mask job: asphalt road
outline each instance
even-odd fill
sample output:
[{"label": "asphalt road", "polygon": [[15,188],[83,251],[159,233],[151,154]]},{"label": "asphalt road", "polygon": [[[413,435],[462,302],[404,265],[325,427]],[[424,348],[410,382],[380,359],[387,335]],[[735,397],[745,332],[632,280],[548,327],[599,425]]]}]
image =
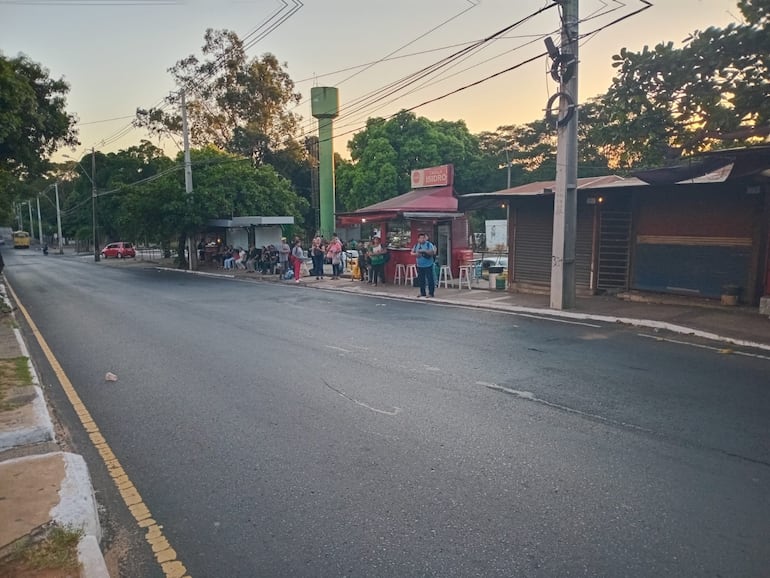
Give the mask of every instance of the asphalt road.
[{"label": "asphalt road", "polygon": [[[447,307],[422,301],[404,302],[315,290],[292,284],[250,283],[135,267],[96,265],[90,259],[5,250],[6,274],[191,577],[312,576],[770,576],[770,360],[662,341],[633,329],[589,323],[567,323]],[[73,443],[88,459],[108,520],[129,530],[131,549],[124,576],[163,576],[73,415],[48,369],[42,368],[57,413],[70,427]],[[107,370],[119,376],[117,383],[104,382]]]}]

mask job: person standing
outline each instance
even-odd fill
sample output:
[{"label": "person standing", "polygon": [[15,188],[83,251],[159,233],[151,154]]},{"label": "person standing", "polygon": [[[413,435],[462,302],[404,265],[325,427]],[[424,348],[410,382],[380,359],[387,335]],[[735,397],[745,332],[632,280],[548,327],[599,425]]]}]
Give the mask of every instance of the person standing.
[{"label": "person standing", "polygon": [[369,251],[369,262],[371,267],[370,272],[370,279],[369,283],[377,286],[379,281],[385,282],[384,269],[387,257],[387,250],[381,243],[380,237],[376,236],[372,238],[372,244]]},{"label": "person standing", "polygon": [[339,279],[341,272],[341,261],[342,245],[336,233],[333,236],[331,241],[328,246],[327,253],[327,258],[331,259],[333,271],[332,280]]},{"label": "person standing", "polygon": [[358,263],[360,275],[360,279],[363,283],[363,281],[367,280],[367,272],[369,268],[369,261],[368,248],[364,242],[359,243],[359,252]]},{"label": "person standing", "polygon": [[294,245],[291,252],[293,265],[294,269],[294,273],[295,283],[299,283],[301,278],[301,268],[303,261],[304,257],[304,253],[302,247],[300,238],[296,238]]},{"label": "person standing", "polygon": [[278,253],[280,269],[280,275],[285,275],[288,269],[289,256],[291,252],[291,249],[287,242],[287,238],[282,236],[281,242],[278,248]]},{"label": "person standing", "polygon": [[323,241],[320,235],[318,235],[312,240],[311,249],[311,256],[313,264],[313,272],[310,274],[315,275],[317,280],[325,278],[323,269],[324,263],[324,248]]},{"label": "person standing", "polygon": [[435,288],[434,269],[434,259],[436,252],[435,246],[428,240],[425,233],[418,234],[418,242],[412,249],[411,254],[416,256],[416,264],[418,280],[420,291],[419,297],[426,297],[426,284],[428,291],[427,297],[434,297]]}]

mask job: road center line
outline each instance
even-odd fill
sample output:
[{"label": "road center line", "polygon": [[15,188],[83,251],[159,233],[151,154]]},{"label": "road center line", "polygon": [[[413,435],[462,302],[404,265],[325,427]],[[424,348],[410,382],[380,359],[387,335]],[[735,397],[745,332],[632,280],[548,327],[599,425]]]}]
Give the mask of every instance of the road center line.
[{"label": "road center line", "polygon": [[654,432],[646,428],[625,422],[610,419],[599,415],[586,412],[551,402],[535,397],[532,392],[516,390],[492,383],[477,381],[476,384],[529,401],[544,405],[562,411],[599,421],[608,424],[646,433],[653,434]]},{"label": "road center line", "polygon": [[343,398],[355,404],[377,413],[390,416],[394,416],[401,412],[401,408],[394,406],[393,411],[389,411],[376,408],[349,396],[342,391],[329,384],[326,380],[322,379],[322,382],[330,389]]},{"label": "road center line", "polygon": [[324,347],[346,353],[352,353],[350,350],[335,346],[327,345]]},{"label": "road center line", "polygon": [[164,573],[167,578],[190,578],[184,565],[178,558],[177,554],[164,536],[160,525],[154,520],[150,511],[105,439],[58,361],[24,306],[6,279],[6,285],[18,307],[28,324],[40,347],[61,384],[64,391],[82,425],[102,459],[121,497],[140,528],[146,530],[145,538]]}]

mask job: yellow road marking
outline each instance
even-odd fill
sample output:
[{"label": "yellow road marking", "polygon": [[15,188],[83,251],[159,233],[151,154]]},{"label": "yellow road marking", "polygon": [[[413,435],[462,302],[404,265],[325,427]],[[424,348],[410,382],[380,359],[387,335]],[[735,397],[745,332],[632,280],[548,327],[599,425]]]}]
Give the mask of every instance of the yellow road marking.
[{"label": "yellow road marking", "polygon": [[53,370],[59,380],[66,395],[95,447],[99,453],[124,502],[140,527],[146,530],[145,538],[167,578],[190,578],[184,565],[177,558],[177,554],[163,535],[161,528],[153,518],[148,508],[114,454],[61,366],[24,306],[6,280],[6,286],[24,317]]}]

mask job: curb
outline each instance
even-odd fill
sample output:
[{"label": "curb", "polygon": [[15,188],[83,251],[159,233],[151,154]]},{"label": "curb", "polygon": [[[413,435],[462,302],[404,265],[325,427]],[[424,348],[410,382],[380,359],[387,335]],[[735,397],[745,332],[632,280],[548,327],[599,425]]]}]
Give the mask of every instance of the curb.
[{"label": "curb", "polygon": [[718,341],[738,346],[770,351],[770,344],[767,344],[723,336],[718,334],[671,323],[653,320],[584,313],[578,313],[536,308],[515,306],[486,305],[459,303],[449,300],[435,298],[435,302],[442,302],[453,305],[481,309],[494,310],[513,313],[534,314],[559,318],[610,323],[616,323],[639,327],[668,331],[679,334],[689,335],[714,341]]},{"label": "curb", "polygon": [[[736,346],[762,350],[770,352],[770,344],[734,338],[681,325],[655,320],[584,313],[520,306],[460,302],[450,299],[435,297],[431,302],[439,303],[460,307],[517,314],[528,314],[583,321],[594,321],[613,324],[621,324],[658,330],[663,330],[682,335],[687,335]],[[375,292],[362,293],[341,287],[330,289],[308,285],[304,286],[309,288],[328,291],[352,293],[357,295],[372,296],[402,301],[413,302],[413,299],[387,293]],[[235,279],[235,275],[183,270],[164,267],[155,267],[159,270],[181,272],[206,276]]]},{"label": "curb", "polygon": [[[97,503],[87,464],[81,455],[62,451],[36,454],[4,460],[0,464],[9,464],[60,456],[64,462],[65,474],[58,491],[59,501],[49,512],[50,520],[63,526],[69,526],[83,530],[83,535],[78,544],[78,560],[81,565],[81,575],[85,578],[110,578],[103,555],[99,545],[102,535]],[[31,402],[34,425],[0,432],[0,451],[38,444],[42,442],[57,442],[52,422],[38,376],[20,330],[14,326],[13,331],[22,356],[26,357],[35,395]],[[0,292],[3,301],[11,311],[11,316],[16,317],[4,283],[0,278]]]}]

